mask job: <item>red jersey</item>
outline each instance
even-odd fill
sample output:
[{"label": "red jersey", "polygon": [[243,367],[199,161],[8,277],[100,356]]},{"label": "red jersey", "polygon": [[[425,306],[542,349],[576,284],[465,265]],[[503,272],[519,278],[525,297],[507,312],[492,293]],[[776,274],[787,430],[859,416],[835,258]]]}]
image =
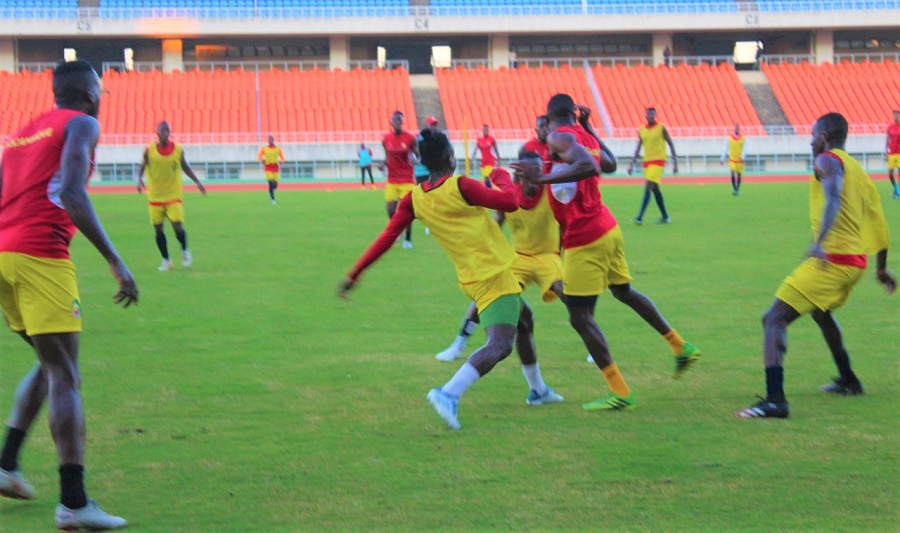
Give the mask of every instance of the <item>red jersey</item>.
[{"label": "red jersey", "polygon": [[549,149],[546,143],[541,143],[537,138],[533,138],[526,142],[524,146],[525,151],[533,152],[539,155],[543,162],[543,174],[549,174],[552,168],[552,161],[549,155]]},{"label": "red jersey", "polygon": [[386,153],[387,181],[394,184],[415,183],[413,167],[408,160],[411,148],[416,139],[411,133],[404,131],[397,135],[391,130],[383,139],[383,145]]},{"label": "red jersey", "polygon": [[496,142],[494,138],[489,136],[483,136],[477,139],[477,146],[481,153],[481,166],[483,167],[496,165],[496,158],[493,149]]},{"label": "red jersey", "polygon": [[889,140],[888,154],[892,155],[896,155],[900,154],[900,124],[891,124],[887,129],[887,133]]},{"label": "red jersey", "polygon": [[[562,233],[561,245],[565,249],[590,244],[617,226],[617,221],[609,210],[602,202],[599,186],[600,174],[572,183],[550,185],[550,203]],[[555,132],[573,134],[577,142],[595,156],[599,164],[601,156],[600,147],[596,139],[577,124],[557,128]]]},{"label": "red jersey", "polygon": [[67,123],[73,118],[85,114],[69,109],[54,109],[34,120],[11,137],[6,144],[2,157],[2,183],[0,187],[0,252],[15,252],[38,257],[61,259],[69,259],[69,244],[76,231],[75,226],[62,204],[60,197],[62,182],[59,173]]}]

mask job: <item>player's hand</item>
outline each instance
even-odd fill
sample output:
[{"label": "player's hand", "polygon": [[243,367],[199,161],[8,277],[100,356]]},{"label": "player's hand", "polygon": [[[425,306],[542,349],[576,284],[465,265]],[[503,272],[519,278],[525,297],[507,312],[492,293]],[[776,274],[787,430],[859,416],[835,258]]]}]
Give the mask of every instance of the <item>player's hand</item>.
[{"label": "player's hand", "polygon": [[876,277],[881,284],[885,286],[885,290],[888,295],[892,295],[896,291],[897,285],[897,281],[891,271],[887,269],[878,269],[876,272]]},{"label": "player's hand", "polygon": [[135,280],[127,267],[121,259],[117,257],[109,262],[111,274],[115,278],[119,285],[119,292],[112,298],[116,304],[121,304],[126,308],[133,304],[137,304],[138,300],[138,290]]},{"label": "player's hand", "polygon": [[678,160],[673,158],[673,174],[677,174],[678,172]]},{"label": "player's hand", "polygon": [[141,180],[138,180],[137,185],[137,192],[140,194],[142,194],[143,190],[143,184]]},{"label": "player's hand", "polygon": [[582,105],[577,105],[576,108],[578,112],[577,121],[583,128],[587,129],[589,124],[589,120],[591,113],[591,111],[589,107]]},{"label": "player's hand", "polygon": [[815,244],[808,250],[807,255],[808,257],[817,258],[825,261],[826,257],[826,254],[822,248],[821,244]]},{"label": "player's hand", "polygon": [[207,192],[207,191],[204,185],[203,184],[198,182],[198,188],[202,195],[206,196]]},{"label": "player's hand", "polygon": [[516,179],[533,183],[538,183],[542,175],[540,166],[523,161],[512,161],[509,166],[513,169]]},{"label": "player's hand", "polygon": [[341,299],[348,300],[348,295],[349,291],[355,287],[356,283],[355,281],[348,277],[341,281],[338,287],[338,295]]},{"label": "player's hand", "polygon": [[385,169],[385,163],[382,162],[377,165],[378,170],[380,171],[384,171]]},{"label": "player's hand", "polygon": [[724,166],[724,161],[720,161],[720,166]]},{"label": "player's hand", "polygon": [[629,176],[633,174],[634,168],[634,163],[631,163],[628,168],[627,171],[627,173]]}]

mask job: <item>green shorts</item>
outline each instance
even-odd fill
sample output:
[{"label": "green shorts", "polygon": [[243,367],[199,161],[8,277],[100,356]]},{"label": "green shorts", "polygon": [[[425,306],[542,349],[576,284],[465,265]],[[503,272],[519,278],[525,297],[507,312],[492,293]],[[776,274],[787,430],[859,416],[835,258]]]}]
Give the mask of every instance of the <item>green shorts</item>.
[{"label": "green shorts", "polygon": [[517,294],[509,294],[500,297],[489,304],[484,310],[479,313],[479,321],[482,327],[485,328],[496,325],[517,325],[521,311],[525,302],[523,298]]}]

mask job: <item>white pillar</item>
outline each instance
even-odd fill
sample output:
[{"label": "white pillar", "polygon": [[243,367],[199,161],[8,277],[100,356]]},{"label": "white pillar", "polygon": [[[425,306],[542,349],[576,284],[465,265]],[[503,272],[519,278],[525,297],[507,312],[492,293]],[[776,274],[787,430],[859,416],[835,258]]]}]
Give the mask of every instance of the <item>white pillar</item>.
[{"label": "white pillar", "polygon": [[13,73],[16,71],[16,46],[15,39],[11,38],[0,39],[0,71],[5,71]]},{"label": "white pillar", "polygon": [[162,41],[162,54],[163,72],[171,72],[174,70],[184,71],[183,46],[183,42],[179,39],[166,39]]},{"label": "white pillar", "polygon": [[834,63],[834,34],[832,30],[820,30],[815,31],[813,35],[813,50],[814,60],[816,64],[830,63]]},{"label": "white pillar", "polygon": [[664,50],[668,47],[670,51],[670,54],[674,54],[673,48],[672,33],[654,33],[652,36],[652,64],[656,66],[664,64]]},{"label": "white pillar", "polygon": [[329,53],[330,69],[334,70],[339,68],[346,71],[350,69],[350,41],[349,37],[343,36],[332,36],[329,41]]},{"label": "white pillar", "polygon": [[497,69],[510,66],[509,58],[510,46],[509,34],[499,34],[497,35],[491,35],[489,39],[489,52],[488,50],[489,67],[493,69]]}]

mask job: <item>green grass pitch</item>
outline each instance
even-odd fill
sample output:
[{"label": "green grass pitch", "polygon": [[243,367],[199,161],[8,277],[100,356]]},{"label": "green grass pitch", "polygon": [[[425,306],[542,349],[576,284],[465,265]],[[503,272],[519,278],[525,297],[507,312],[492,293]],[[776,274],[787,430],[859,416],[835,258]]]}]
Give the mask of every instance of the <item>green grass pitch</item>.
[{"label": "green grass pitch", "polygon": [[[195,265],[162,274],[143,198],[135,194],[94,196],[101,218],[139,283],[141,302],[125,311],[110,302],[116,287],[101,258],[78,236],[72,248],[78,266],[85,326],[81,359],[88,424],[87,491],[107,510],[129,519],[134,531],[670,531],[895,531],[898,523],[897,370],[899,296],[885,298],[870,269],[838,316],[866,396],[840,399],[817,391],[836,371],[815,324],[807,317],[790,327],[785,388],[793,409],[791,420],[738,420],[732,415],[764,392],[760,319],[781,279],[800,261],[810,241],[806,184],[747,184],[736,199],[727,185],[664,186],[673,225],[630,225],[642,192],[635,186],[606,186],[604,198],[622,224],[635,287],[649,295],[683,336],[703,350],[701,361],[683,380],[671,380],[672,360],[667,344],[628,309],[604,294],[595,313],[624,375],[637,394],[638,410],[619,413],[582,412],[581,405],[608,392],[597,367],[584,362],[585,351],[560,304],[542,304],[533,288],[525,294],[536,310],[536,340],[544,378],[567,402],[543,407],[526,407],[527,387],[514,354],[466,393],[460,404],[461,432],[449,431],[423,398],[429,389],[444,383],[460,365],[435,362],[433,355],[451,343],[468,302],[457,288],[451,264],[418,222],[414,226],[414,250],[394,249],[374,265],[347,303],[335,297],[337,283],[386,222],[381,191],[282,192],[277,206],[270,205],[265,191],[186,196],[187,228]],[[49,531],[58,494],[55,452],[44,413],[28,438],[22,458],[24,472],[40,494],[31,502],[0,501],[0,532]],[[0,413],[8,413],[17,381],[35,361],[28,347],[10,332],[0,334]],[[883,200],[897,243],[899,202]],[[889,262],[900,272],[899,251]],[[167,227],[172,252],[179,246]],[[469,349],[484,341],[479,330]],[[645,220],[657,217],[652,204]]]}]

